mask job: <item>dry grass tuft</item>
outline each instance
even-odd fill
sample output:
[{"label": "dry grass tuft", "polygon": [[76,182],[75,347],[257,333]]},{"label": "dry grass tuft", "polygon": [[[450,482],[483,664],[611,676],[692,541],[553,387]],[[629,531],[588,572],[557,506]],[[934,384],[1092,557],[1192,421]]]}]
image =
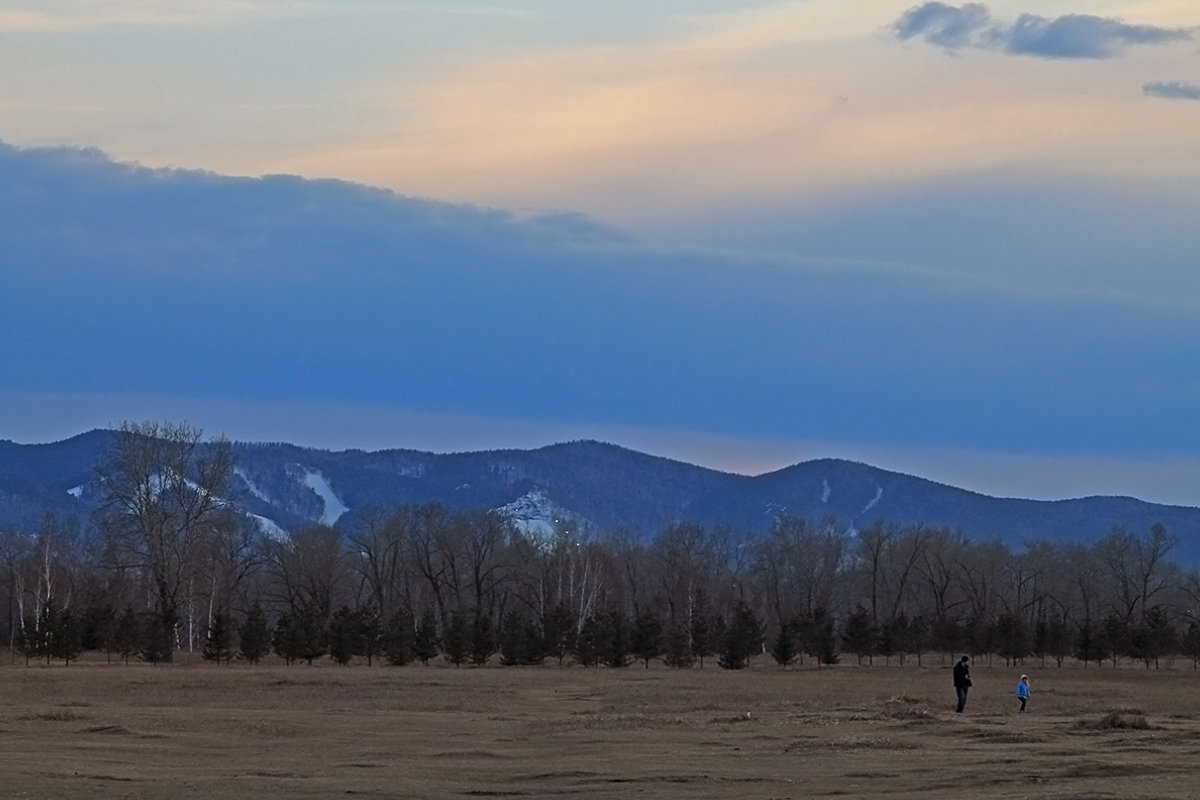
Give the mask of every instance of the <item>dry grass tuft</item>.
[{"label": "dry grass tuft", "polygon": [[1147,730],[1151,727],[1143,711],[1136,709],[1125,708],[1111,711],[1098,720],[1092,721],[1080,721],[1076,727],[1093,730]]},{"label": "dry grass tuft", "polygon": [[883,703],[883,713],[888,718],[910,722],[933,722],[937,717],[931,709],[932,704],[929,700],[916,698],[909,696],[901,695],[890,698]]}]

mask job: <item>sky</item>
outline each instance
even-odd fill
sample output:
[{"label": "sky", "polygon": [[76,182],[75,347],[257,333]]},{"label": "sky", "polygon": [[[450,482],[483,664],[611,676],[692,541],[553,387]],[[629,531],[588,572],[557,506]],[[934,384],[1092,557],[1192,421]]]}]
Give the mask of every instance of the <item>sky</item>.
[{"label": "sky", "polygon": [[1034,0],[979,3],[710,0],[590,4],[566,0],[497,3],[244,0],[0,2],[0,201],[7,247],[0,254],[0,438],[44,442],[127,419],[186,419],[214,435],[332,447],[474,450],[591,438],[750,475],[817,457],[844,457],[996,495],[1049,498],[1122,493],[1162,502],[1200,506],[1200,11],[1192,0]]}]

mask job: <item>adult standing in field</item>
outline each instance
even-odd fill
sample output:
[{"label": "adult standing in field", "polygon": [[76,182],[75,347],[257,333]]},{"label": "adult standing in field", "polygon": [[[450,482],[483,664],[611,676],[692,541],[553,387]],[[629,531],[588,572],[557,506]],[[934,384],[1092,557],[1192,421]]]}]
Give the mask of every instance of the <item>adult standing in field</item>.
[{"label": "adult standing in field", "polygon": [[957,697],[957,703],[956,712],[961,713],[964,709],[967,701],[968,691],[972,684],[969,672],[969,656],[963,655],[960,660],[953,668],[953,681]]},{"label": "adult standing in field", "polygon": [[1027,675],[1022,674],[1016,688],[1016,694],[1020,704],[1019,712],[1024,712],[1026,709],[1026,705],[1030,695],[1030,689]]}]

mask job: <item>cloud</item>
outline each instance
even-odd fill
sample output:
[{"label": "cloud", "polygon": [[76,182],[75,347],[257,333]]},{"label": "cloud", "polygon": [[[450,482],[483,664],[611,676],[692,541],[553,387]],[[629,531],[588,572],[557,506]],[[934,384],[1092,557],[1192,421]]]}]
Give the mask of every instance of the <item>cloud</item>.
[{"label": "cloud", "polygon": [[929,43],[951,50],[967,47],[981,46],[981,34],[991,27],[991,17],[989,9],[984,4],[970,3],[957,7],[939,2],[928,2],[922,5],[911,8],[892,25],[893,32],[903,41],[920,36]]},{"label": "cloud", "polygon": [[1050,59],[1108,59],[1121,55],[1129,46],[1158,45],[1193,39],[1188,29],[1129,24],[1117,19],[1081,14],[1072,14],[1051,18],[1023,13],[1011,26],[993,22],[988,7],[976,2],[957,7],[934,1],[911,8],[892,24],[891,29],[901,41],[919,37],[929,43],[954,51],[965,48],[992,49],[1014,54]]},{"label": "cloud", "polygon": [[1200,84],[1182,82],[1178,81],[1171,81],[1167,82],[1149,82],[1143,85],[1143,93],[1148,96],[1174,100],[1200,100]]},{"label": "cloud", "polygon": [[1087,15],[1068,15],[1050,19],[1024,13],[1012,28],[1000,32],[1000,40],[1007,52],[1047,58],[1064,58],[1103,59],[1118,56],[1127,46],[1142,45],[1157,45],[1192,39],[1191,33],[1182,29],[1172,29],[1146,25],[1132,25],[1116,20]]},{"label": "cloud", "polygon": [[[928,271],[816,259],[811,263],[770,262],[752,254],[657,249],[631,242],[573,215],[528,218],[498,210],[433,202],[341,182],[278,176],[254,179],[116,165],[95,152],[0,149],[0,238],[6,246],[0,309],[0,392],[84,395],[161,395],[259,403],[352,405],[535,423],[694,431],[743,439],[824,440],[895,447],[1023,448],[1031,452],[1196,452],[1200,431],[1191,423],[1200,393],[1189,366],[1198,360],[1195,313],[1047,294],[1007,293]],[[877,232],[869,219],[845,232],[859,239],[892,235],[891,250],[921,234],[900,224]],[[961,201],[936,220],[934,246],[963,225]],[[1000,224],[982,232],[984,246],[1023,234]]]},{"label": "cloud", "polygon": [[66,33],[104,28],[131,27],[162,28],[167,27],[211,27],[262,15],[262,11],[250,2],[215,2],[211,3],[183,2],[169,5],[141,0],[126,0],[103,4],[80,2],[61,2],[30,4],[25,8],[0,9],[0,32]]}]

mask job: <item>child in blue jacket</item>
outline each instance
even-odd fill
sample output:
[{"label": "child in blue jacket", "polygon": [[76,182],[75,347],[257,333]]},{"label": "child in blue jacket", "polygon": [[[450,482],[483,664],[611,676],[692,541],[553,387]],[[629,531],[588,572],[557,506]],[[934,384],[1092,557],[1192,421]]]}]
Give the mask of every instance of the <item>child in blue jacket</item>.
[{"label": "child in blue jacket", "polygon": [[1016,694],[1020,703],[1020,707],[1019,711],[1024,712],[1026,709],[1026,705],[1030,695],[1030,688],[1028,682],[1028,675],[1022,674],[1016,688]]}]

